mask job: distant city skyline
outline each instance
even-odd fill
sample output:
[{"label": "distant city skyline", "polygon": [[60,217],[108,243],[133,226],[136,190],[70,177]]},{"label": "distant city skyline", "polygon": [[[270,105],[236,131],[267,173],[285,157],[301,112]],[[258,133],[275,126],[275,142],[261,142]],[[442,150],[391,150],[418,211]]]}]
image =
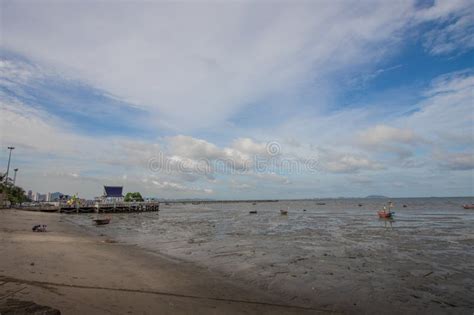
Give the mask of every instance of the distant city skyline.
[{"label": "distant city skyline", "polygon": [[58,201],[61,197],[62,196],[68,195],[69,194],[64,194],[60,192],[49,192],[45,193],[37,192],[33,192],[32,190],[29,190],[25,191],[26,196],[32,201],[39,202],[49,202]]},{"label": "distant city skyline", "polygon": [[122,185],[129,191],[162,198],[273,199],[381,195],[396,197],[434,196],[472,196],[474,192],[474,63],[474,7],[471,1],[364,1],[264,2],[200,3],[120,2],[2,2],[0,81],[0,169],[6,171],[9,146],[15,146],[9,171],[20,168],[15,182],[25,190],[76,193],[85,198],[100,196],[104,185]]}]

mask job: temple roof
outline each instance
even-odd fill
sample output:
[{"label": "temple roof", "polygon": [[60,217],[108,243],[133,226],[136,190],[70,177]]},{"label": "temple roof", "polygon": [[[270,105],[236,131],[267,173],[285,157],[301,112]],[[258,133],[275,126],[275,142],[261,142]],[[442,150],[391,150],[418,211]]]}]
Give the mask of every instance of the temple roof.
[{"label": "temple roof", "polygon": [[122,193],[123,187],[121,186],[104,186],[104,197],[123,197]]}]

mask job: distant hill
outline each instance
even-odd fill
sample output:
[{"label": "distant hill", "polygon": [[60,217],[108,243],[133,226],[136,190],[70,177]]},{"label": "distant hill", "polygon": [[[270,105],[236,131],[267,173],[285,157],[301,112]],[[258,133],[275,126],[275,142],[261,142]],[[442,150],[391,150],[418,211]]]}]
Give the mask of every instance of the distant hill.
[{"label": "distant hill", "polygon": [[377,199],[382,199],[389,198],[389,197],[381,195],[370,195],[364,198]]}]

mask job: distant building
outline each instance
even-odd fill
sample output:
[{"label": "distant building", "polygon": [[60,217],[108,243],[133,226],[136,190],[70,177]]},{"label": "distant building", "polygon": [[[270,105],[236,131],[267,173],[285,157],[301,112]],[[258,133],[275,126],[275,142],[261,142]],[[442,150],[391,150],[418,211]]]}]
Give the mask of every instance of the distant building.
[{"label": "distant building", "polygon": [[35,193],[33,193],[32,197],[33,196],[32,200],[36,202],[42,202],[46,201],[46,194],[41,194],[37,192]]},{"label": "distant building", "polygon": [[103,200],[110,201],[114,201],[118,202],[123,201],[124,196],[123,195],[123,186],[104,186],[104,193],[102,197]]},{"label": "distant building", "polygon": [[33,196],[33,194],[32,190],[28,190],[27,197],[29,200],[32,200]]},{"label": "distant building", "polygon": [[63,194],[59,192],[53,192],[55,193],[51,193],[50,200],[51,202],[55,202],[61,200],[64,195],[65,194]]},{"label": "distant building", "polygon": [[51,202],[52,200],[51,199],[51,195],[52,195],[49,191],[46,195],[46,202]]}]

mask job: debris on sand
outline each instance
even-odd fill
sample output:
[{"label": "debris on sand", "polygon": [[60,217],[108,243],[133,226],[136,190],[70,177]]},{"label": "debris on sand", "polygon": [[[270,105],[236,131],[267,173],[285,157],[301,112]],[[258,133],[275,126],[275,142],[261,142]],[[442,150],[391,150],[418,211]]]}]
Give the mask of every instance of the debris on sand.
[{"label": "debris on sand", "polygon": [[47,225],[35,225],[34,227],[33,225],[32,231],[35,232],[46,232],[47,230]]},{"label": "debris on sand", "polygon": [[8,299],[5,301],[0,303],[0,314],[13,314],[17,315],[30,314],[53,315],[59,315],[62,313],[58,310],[47,306],[40,305],[30,301],[23,301],[15,299]]},{"label": "debris on sand", "polygon": [[427,277],[431,275],[432,273],[433,275],[433,271],[431,271],[429,272],[424,275],[423,276],[423,277]]}]

